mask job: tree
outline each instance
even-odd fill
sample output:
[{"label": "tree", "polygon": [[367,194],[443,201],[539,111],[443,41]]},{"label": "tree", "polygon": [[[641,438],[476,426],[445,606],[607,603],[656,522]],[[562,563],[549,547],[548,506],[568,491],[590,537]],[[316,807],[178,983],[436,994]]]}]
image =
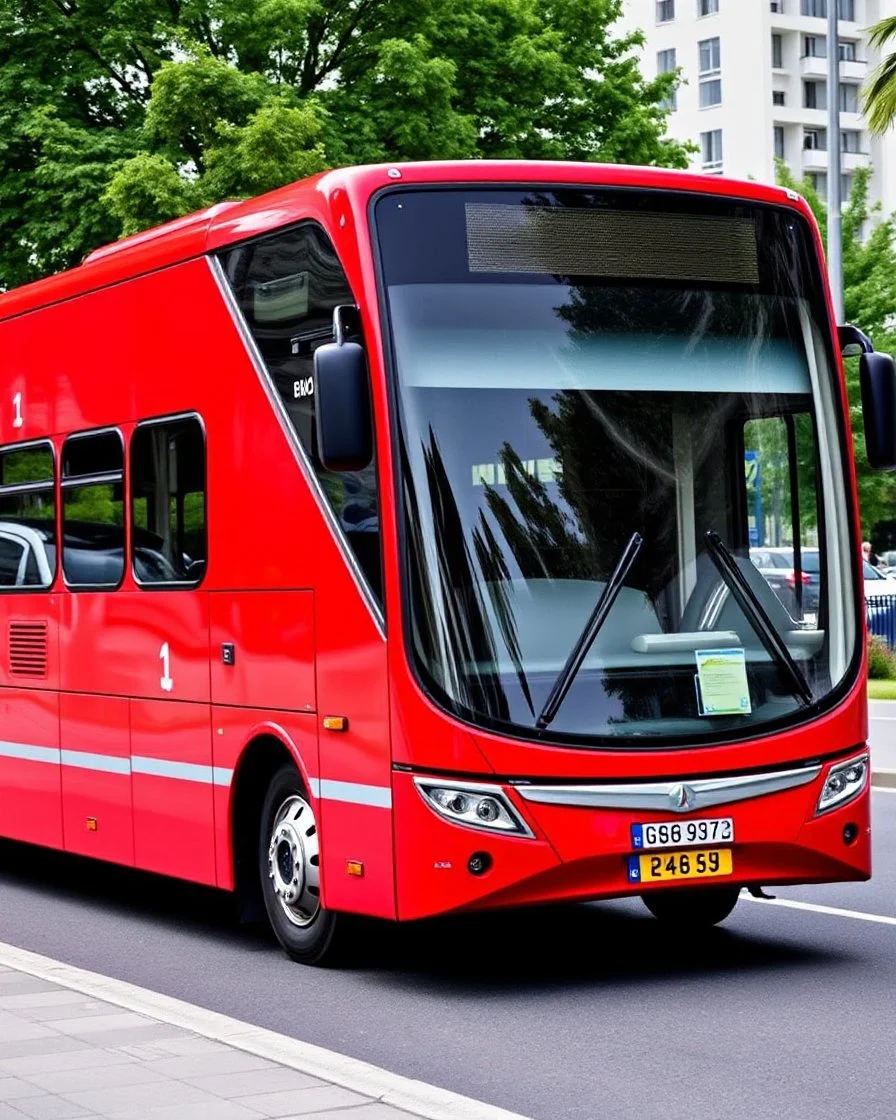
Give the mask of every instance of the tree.
[{"label": "tree", "polygon": [[[880,207],[869,205],[870,166],[855,171],[852,188],[842,216],[844,309],[846,321],[857,326],[872,338],[876,349],[896,355],[896,233],[892,218],[879,220],[862,240],[873,219],[880,217]],[[863,536],[870,538],[872,527],[879,521],[892,518],[896,509],[896,476],[871,469],[867,464],[859,385],[858,358],[844,360],[857,474]],[[779,182],[803,194],[813,211],[825,239],[827,227],[825,206],[809,180],[798,183],[784,164],[778,164]]]},{"label": "tree", "polygon": [[[883,133],[890,127],[896,117],[896,51],[887,55],[873,74],[864,94],[864,107],[871,130],[878,133]],[[876,48],[883,48],[889,43],[896,42],[896,16],[890,16],[882,19],[872,27],[869,36],[869,45]]]},{"label": "tree", "polygon": [[99,244],[219,200],[256,194],[330,166],[356,162],[443,158],[565,158],[685,166],[690,147],[665,138],[666,101],[679,78],[670,73],[647,82],[639,73],[634,52],[642,37],[613,33],[623,0],[257,0],[0,0],[0,289],[73,264]]}]

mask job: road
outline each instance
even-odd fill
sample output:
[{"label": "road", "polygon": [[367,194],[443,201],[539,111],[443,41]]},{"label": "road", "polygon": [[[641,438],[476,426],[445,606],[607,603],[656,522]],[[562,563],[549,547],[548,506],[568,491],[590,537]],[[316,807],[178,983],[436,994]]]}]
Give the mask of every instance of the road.
[{"label": "road", "polygon": [[883,769],[891,771],[896,775],[896,701],[869,701],[869,734],[872,756],[872,764],[875,769]]},{"label": "road", "polygon": [[789,1120],[892,1116],[896,1095],[896,791],[874,792],[875,876],[871,883],[781,890],[778,897],[892,918],[891,924],[743,899],[725,926],[690,944],[677,943],[633,901],[428,923],[412,927],[364,926],[357,965],[345,971],[307,969],[289,963],[263,932],[235,925],[226,899],[211,891],[8,843],[0,844],[0,939],[333,1049],[541,1120],[617,1120],[785,1117]]}]

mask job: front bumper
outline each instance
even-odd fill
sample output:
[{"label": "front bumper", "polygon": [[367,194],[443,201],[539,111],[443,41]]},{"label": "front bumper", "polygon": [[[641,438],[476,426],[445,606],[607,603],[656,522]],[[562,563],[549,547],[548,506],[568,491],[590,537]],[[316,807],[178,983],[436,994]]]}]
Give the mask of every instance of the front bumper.
[{"label": "front bumper", "polygon": [[[861,880],[870,877],[870,795],[868,786],[854,799],[819,816],[815,809],[830,768],[850,754],[823,764],[723,778],[609,784],[577,783],[524,785],[496,783],[532,831],[532,837],[499,834],[450,822],[437,814],[423,801],[410,772],[393,773],[393,792],[399,918],[412,919],[460,910],[616,897],[701,884],[701,880],[636,885],[629,880],[629,857],[634,854],[631,825],[646,822],[681,822],[693,817],[720,816],[733,818],[732,875],[703,881],[708,885],[754,885]],[[670,792],[692,802],[671,810]]]}]

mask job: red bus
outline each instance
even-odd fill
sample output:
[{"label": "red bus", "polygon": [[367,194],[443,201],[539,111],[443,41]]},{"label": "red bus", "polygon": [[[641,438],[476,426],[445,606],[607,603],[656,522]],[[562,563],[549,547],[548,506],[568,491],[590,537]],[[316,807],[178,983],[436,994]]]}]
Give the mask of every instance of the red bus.
[{"label": "red bus", "polygon": [[[266,913],[288,954],[311,963],[331,953],[350,913],[404,920],[461,910],[638,895],[658,919],[687,926],[725,919],[743,888],[869,877],[869,783],[857,507],[841,350],[859,350],[871,465],[896,466],[896,377],[892,360],[832,316],[818,232],[806,204],[790,190],[660,170],[575,164],[472,162],[336,170],[251,201],[227,203],[96,251],[79,267],[0,297],[3,397],[0,403],[0,831],[4,836],[236,891],[247,913]],[[776,590],[750,554],[765,544],[790,547],[789,577]]]}]

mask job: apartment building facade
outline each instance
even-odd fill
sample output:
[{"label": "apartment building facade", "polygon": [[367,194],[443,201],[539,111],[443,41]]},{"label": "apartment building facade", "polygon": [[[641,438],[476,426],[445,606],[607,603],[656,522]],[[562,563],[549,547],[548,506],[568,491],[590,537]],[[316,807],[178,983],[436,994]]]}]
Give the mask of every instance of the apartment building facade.
[{"label": "apartment building facade", "polygon": [[[671,136],[700,145],[691,167],[704,172],[774,182],[776,158],[784,159],[798,178],[807,176],[824,197],[827,190],[828,154],[827,108],[829,65],[826,0],[625,0],[624,29],[640,28],[646,37],[641,64],[645,76],[679,68],[684,80],[673,98],[668,130]],[[861,112],[861,88],[881,58],[868,44],[868,28],[883,16],[896,15],[896,0],[829,0],[838,3],[838,33],[841,170],[843,197],[847,197],[856,168],[872,164],[871,201],[880,201],[886,214],[896,211],[896,131],[879,138],[871,135]]]}]

